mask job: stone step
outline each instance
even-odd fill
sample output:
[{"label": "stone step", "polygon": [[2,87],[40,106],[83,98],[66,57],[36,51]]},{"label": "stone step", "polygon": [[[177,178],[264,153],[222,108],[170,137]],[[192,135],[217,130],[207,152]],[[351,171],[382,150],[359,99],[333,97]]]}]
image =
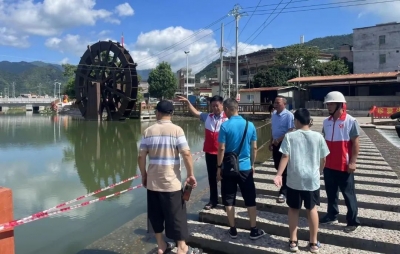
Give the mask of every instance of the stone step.
[{"label": "stone step", "polygon": [[[321,225],[318,234],[318,238],[321,243],[362,250],[381,253],[398,253],[400,235],[400,231],[368,227],[364,226],[359,228],[355,233],[347,233],[343,232],[344,224],[340,224],[333,225]],[[288,226],[287,215],[273,213],[262,211],[258,211],[257,222],[257,227],[264,230],[267,234],[288,237],[289,231]],[[207,223],[228,226],[226,213],[223,209],[223,206],[218,206],[218,209],[212,209],[208,211],[202,210],[199,215],[199,221]],[[236,227],[244,229],[249,229],[250,225],[246,208],[235,207],[236,215]],[[308,221],[304,218],[300,216],[299,220],[298,237],[299,240],[307,241],[309,237]]]},{"label": "stone step", "polygon": [[[357,169],[354,174],[357,180],[357,177],[368,177],[375,178],[371,180],[373,181],[376,178],[380,178],[398,180],[398,177],[396,173],[392,171],[376,171],[369,169],[363,170],[365,169]],[[277,171],[276,169],[271,166],[268,166],[264,167],[256,167],[256,172],[262,174],[276,175]]]},{"label": "stone step", "polygon": [[[389,197],[385,195],[381,196],[370,195],[366,194],[359,193],[356,188],[358,204],[360,208],[372,209],[386,211],[391,211],[400,213],[400,197]],[[268,196],[277,197],[279,189],[272,183],[270,184],[255,182],[255,185],[257,190],[257,194],[268,195]],[[320,197],[320,201],[327,204],[327,199],[326,192],[321,185]],[[339,190],[339,205],[345,205],[344,198]]]},{"label": "stone step", "polygon": [[[357,175],[355,175],[355,178],[356,184],[364,185],[379,186],[396,188],[400,188],[400,180],[396,179],[377,178],[371,177],[365,177]],[[274,180],[275,175],[269,174],[265,174],[259,173],[263,171],[261,170],[256,171],[256,172],[254,176],[255,180],[256,181],[260,182],[273,183],[273,178]],[[324,178],[325,177],[321,176],[321,184],[325,184],[323,180]]]},{"label": "stone step", "polygon": [[378,155],[378,156],[371,155],[367,154],[363,154],[359,153],[358,158],[358,159],[365,160],[370,160],[381,161],[385,161],[383,157],[379,154]]},{"label": "stone step", "polygon": [[[400,198],[400,189],[399,187],[395,187],[381,186],[385,184],[383,183],[376,182],[374,185],[358,183],[357,184],[357,180],[355,185],[356,189],[356,193],[359,194],[363,194],[376,196],[393,197]],[[269,184],[273,184],[273,176],[265,174],[260,174],[256,172],[256,174],[254,174],[254,181],[256,182]],[[321,181],[321,190],[325,190],[325,185],[324,181]],[[388,180],[392,180],[390,179],[385,179]]]},{"label": "stone step", "polygon": [[[378,211],[371,209],[367,209],[359,207],[358,212],[358,216],[362,225],[364,226],[380,228],[396,230],[400,230],[400,213],[385,211]],[[286,203],[276,203],[276,197],[262,195],[258,194],[256,200],[257,210],[271,212],[271,213],[288,214],[288,207]],[[338,216],[339,222],[343,223],[347,223],[346,216],[347,209],[346,206],[340,205],[338,210],[342,212]],[[320,218],[326,215],[327,209],[327,202],[321,202],[320,206],[317,207]],[[243,198],[239,192],[236,201],[236,206],[242,207],[246,208]],[[300,216],[307,218],[306,210],[302,209],[300,212]],[[219,196],[220,203],[222,203],[221,198]]]},{"label": "stone step", "polygon": [[[373,157],[369,159],[357,159],[357,165],[361,167],[364,165],[370,165],[385,166],[390,167],[388,163],[384,160],[376,160],[375,157]],[[272,161],[268,161],[263,163],[263,164],[270,166],[274,166],[274,162]]]},{"label": "stone step", "polygon": [[382,158],[383,160],[382,155],[380,152],[369,152],[361,151],[360,150],[359,155],[363,156],[367,156],[372,158],[370,159],[375,159],[377,157]]},{"label": "stone step", "polygon": [[[194,221],[188,221],[190,236],[188,243],[193,246],[199,247],[206,251],[211,250],[209,253],[240,254],[246,253],[251,254],[282,253],[288,253],[289,250],[288,245],[288,239],[289,232],[284,236],[270,235],[268,234],[257,240],[249,240],[249,230],[238,229],[238,239],[231,239],[228,233],[229,227]],[[376,252],[365,251],[321,243],[320,253],[351,254],[371,254]],[[308,241],[299,241],[299,251],[296,253],[310,253],[308,247]]]}]

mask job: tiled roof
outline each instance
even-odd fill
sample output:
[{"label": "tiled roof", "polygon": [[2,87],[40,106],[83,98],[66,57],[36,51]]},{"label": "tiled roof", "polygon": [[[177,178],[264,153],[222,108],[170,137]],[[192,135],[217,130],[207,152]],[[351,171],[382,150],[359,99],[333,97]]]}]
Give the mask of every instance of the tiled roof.
[{"label": "tiled roof", "polygon": [[379,73],[374,73],[356,74],[340,75],[322,76],[300,77],[289,80],[288,82],[319,82],[329,81],[350,80],[358,80],[373,79],[392,78],[396,78],[400,73],[398,72],[381,72]]}]

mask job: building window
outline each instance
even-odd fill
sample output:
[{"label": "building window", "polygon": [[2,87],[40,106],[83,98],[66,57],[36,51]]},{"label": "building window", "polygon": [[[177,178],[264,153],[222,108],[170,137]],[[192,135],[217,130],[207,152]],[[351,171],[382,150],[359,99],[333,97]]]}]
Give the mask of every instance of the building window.
[{"label": "building window", "polygon": [[385,44],[385,35],[381,35],[380,37],[379,35],[379,45],[381,45]]},{"label": "building window", "polygon": [[379,57],[379,63],[381,64],[385,64],[386,62],[386,54],[380,54]]},{"label": "building window", "polygon": [[247,99],[249,102],[253,102],[254,100],[254,95],[252,94],[248,95],[247,94]]}]

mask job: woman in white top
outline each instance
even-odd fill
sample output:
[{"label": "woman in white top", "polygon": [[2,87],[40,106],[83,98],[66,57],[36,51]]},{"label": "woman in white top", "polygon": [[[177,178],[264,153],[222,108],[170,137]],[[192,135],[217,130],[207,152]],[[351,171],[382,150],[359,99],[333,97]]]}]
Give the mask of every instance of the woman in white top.
[{"label": "woman in white top", "polygon": [[310,251],[314,253],[319,252],[320,244],[317,239],[318,226],[319,222],[317,208],[320,203],[320,176],[325,164],[325,157],[329,154],[329,150],[323,137],[320,133],[310,130],[312,123],[309,110],[301,108],[294,113],[296,131],[292,132],[286,134],[279,151],[283,154],[279,166],[274,182],[279,188],[282,184],[282,173],[287,165],[287,185],[288,189],[286,202],[289,207],[288,218],[290,235],[289,246],[291,251],[297,251],[298,247],[297,230],[299,214],[303,202],[307,212],[309,223],[310,234],[309,245]]}]

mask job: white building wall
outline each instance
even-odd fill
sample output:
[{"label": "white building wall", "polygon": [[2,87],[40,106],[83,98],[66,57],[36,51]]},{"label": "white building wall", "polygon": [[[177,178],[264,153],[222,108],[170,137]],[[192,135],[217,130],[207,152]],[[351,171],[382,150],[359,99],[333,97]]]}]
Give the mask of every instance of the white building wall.
[{"label": "white building wall", "polygon": [[[400,65],[400,23],[389,23],[372,27],[355,29],[353,31],[353,42],[354,72],[355,74],[376,72],[392,72],[400,69],[398,66]],[[384,36],[384,43],[380,42],[380,36]],[[380,60],[380,58],[385,58],[385,61]]]}]

